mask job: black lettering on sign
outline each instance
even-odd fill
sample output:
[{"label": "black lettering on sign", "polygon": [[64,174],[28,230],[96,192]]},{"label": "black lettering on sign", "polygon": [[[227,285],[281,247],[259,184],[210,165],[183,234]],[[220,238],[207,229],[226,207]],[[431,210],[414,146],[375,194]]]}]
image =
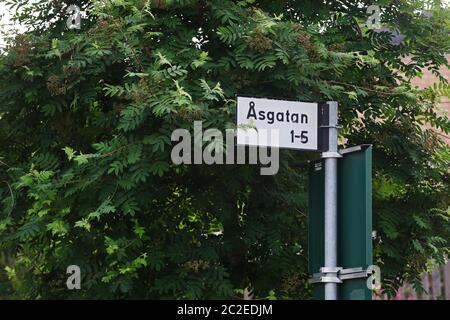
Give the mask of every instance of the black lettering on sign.
[{"label": "black lettering on sign", "polygon": [[253,118],[254,120],[265,121],[269,124],[273,124],[275,121],[280,122],[307,124],[309,120],[308,115],[304,114],[294,113],[291,114],[289,110],[282,112],[267,111],[261,110],[257,111],[255,103],[252,100],[249,104],[249,108],[247,116],[247,119]]},{"label": "black lettering on sign", "polygon": [[249,107],[250,105],[249,111],[247,117],[248,120],[251,117],[255,118],[256,121],[257,118],[255,108],[255,104],[252,100],[252,102],[250,102]]},{"label": "black lettering on sign", "polygon": [[295,143],[298,138],[302,144],[304,144],[308,143],[309,140],[308,135],[308,131],[301,131],[301,133],[300,134],[296,134],[296,133],[293,129],[291,132],[291,143]]}]

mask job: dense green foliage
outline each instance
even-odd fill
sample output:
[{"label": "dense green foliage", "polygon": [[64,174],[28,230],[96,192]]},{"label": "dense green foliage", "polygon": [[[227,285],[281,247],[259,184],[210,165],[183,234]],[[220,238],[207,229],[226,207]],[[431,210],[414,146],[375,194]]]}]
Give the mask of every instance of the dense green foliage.
[{"label": "dense green foliage", "polygon": [[[449,51],[449,14],[435,3],[431,18],[419,13],[425,1],[376,1],[383,9],[382,24],[400,30],[406,37],[399,46],[390,45],[387,33],[376,33],[364,26],[370,1],[272,1],[118,0],[72,1],[88,11],[79,30],[67,30],[66,5],[59,0],[49,1],[10,0],[1,1],[20,6],[16,18],[30,30],[11,39],[9,46],[0,56],[0,242],[3,298],[228,298],[241,295],[244,288],[252,285],[258,298],[310,298],[310,288],[307,282],[307,162],[318,154],[282,151],[280,172],[275,176],[260,176],[257,165],[229,166],[174,166],[170,159],[172,129],[192,127],[194,120],[203,120],[204,128],[233,128],[236,93],[306,100],[339,100],[343,147],[367,142],[374,144],[374,228],[377,232],[374,256],[383,273],[383,288],[392,293],[405,279],[416,283],[431,258],[440,264],[450,247],[449,178],[449,150],[436,131],[449,134],[450,120],[435,113],[439,94],[449,94],[446,79],[434,88],[420,90],[410,83],[426,67],[439,76],[439,66],[448,66],[444,54]],[[80,265],[82,272],[82,290],[68,291],[65,284],[67,265]],[[411,63],[402,60],[409,55]]]}]

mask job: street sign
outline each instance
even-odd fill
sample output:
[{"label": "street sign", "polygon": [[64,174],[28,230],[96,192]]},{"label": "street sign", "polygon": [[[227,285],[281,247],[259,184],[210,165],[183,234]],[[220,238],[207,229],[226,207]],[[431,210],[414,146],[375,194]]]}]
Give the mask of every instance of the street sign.
[{"label": "street sign", "polygon": [[[237,145],[244,146],[282,148],[310,151],[322,151],[321,174],[313,174],[314,178],[310,188],[320,199],[312,202],[313,212],[317,211],[312,221],[312,230],[316,231],[316,240],[312,246],[316,246],[310,270],[314,273],[309,282],[322,284],[315,287],[316,295],[321,291],[326,300],[338,300],[338,288],[337,284],[342,282],[340,276],[346,279],[355,279],[365,275],[366,270],[362,270],[360,267],[343,270],[338,264],[338,159],[343,157],[338,151],[338,105],[337,101],[321,102],[305,102],[243,96],[237,96]],[[319,268],[320,273],[314,271]],[[321,267],[317,266],[320,261]],[[360,291],[362,297],[364,292]]]},{"label": "street sign", "polygon": [[[338,262],[340,267],[347,269],[362,267],[364,269],[373,264],[372,249],[372,148],[369,144],[355,147],[342,150],[343,157],[339,163],[338,174],[338,234],[342,235],[338,241]],[[339,298],[343,300],[372,300],[372,292],[367,285],[367,278],[357,278],[344,281],[340,288]]]},{"label": "street sign", "polygon": [[319,136],[319,103],[294,101],[238,96],[237,101],[237,145],[244,145],[266,147],[284,148],[316,151],[320,149]]},{"label": "street sign", "polygon": [[[365,269],[372,264],[372,213],[371,192],[372,174],[371,170],[372,164],[372,146],[364,145],[346,149],[340,151],[344,158],[338,159],[338,266],[346,270],[357,268]],[[310,163],[309,186],[309,271],[311,275],[319,272],[320,268],[324,266],[324,194],[325,187],[324,160],[319,160]],[[338,298],[344,300],[371,300],[372,293],[367,286],[367,278],[362,277],[344,280],[338,287]],[[314,284],[314,299],[324,299],[324,284]]]}]

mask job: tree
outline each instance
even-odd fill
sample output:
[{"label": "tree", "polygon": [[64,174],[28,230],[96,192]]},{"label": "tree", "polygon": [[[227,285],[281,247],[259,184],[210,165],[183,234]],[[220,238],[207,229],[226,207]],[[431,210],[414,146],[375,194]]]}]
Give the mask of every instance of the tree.
[{"label": "tree", "polygon": [[[307,269],[307,162],[318,154],[282,151],[279,174],[261,177],[257,165],[195,165],[175,166],[170,159],[172,131],[177,128],[191,129],[195,120],[203,120],[203,128],[234,128],[235,93],[318,101],[339,100],[343,146],[372,142],[374,146],[374,227],[377,231],[374,256],[383,273],[383,288],[390,294],[407,279],[420,287],[419,277],[430,258],[441,264],[449,250],[450,228],[448,168],[450,153],[438,132],[450,133],[450,121],[435,111],[439,95],[448,93],[448,81],[441,76],[441,85],[423,91],[411,85],[411,78],[421,75],[421,68],[428,68],[439,77],[439,66],[448,66],[445,56],[449,48],[449,14],[437,0],[431,4],[432,17],[419,13],[426,1],[378,1],[383,8],[382,23],[407,36],[400,45],[391,45],[388,32],[376,32],[366,27],[368,1],[271,1],[117,0],[73,1],[87,12],[80,30],[67,30],[66,4],[56,1],[36,3],[26,0],[7,0],[17,10],[16,19],[29,30],[14,37],[0,57],[0,196],[2,208],[0,223],[0,248],[13,259],[5,268],[15,298],[228,298],[241,295],[244,288],[251,286],[258,297],[287,298],[310,298]],[[67,266],[78,265],[82,273],[81,290],[70,291],[65,287]],[[413,60],[407,65],[402,58],[408,56]]]}]

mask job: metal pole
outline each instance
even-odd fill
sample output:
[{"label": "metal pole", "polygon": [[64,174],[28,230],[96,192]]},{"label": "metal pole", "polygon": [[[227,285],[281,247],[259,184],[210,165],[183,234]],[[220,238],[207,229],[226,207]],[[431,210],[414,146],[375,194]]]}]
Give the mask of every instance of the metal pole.
[{"label": "metal pole", "polygon": [[[330,269],[337,268],[337,189],[337,168],[339,155],[338,152],[338,102],[328,102],[329,110],[329,125],[328,131],[329,143],[329,150],[323,154],[325,161],[325,240],[325,246],[324,250],[325,260],[325,267]],[[325,300],[337,300],[337,283],[327,282],[325,285]],[[332,272],[329,276],[336,276],[336,273]]]}]

